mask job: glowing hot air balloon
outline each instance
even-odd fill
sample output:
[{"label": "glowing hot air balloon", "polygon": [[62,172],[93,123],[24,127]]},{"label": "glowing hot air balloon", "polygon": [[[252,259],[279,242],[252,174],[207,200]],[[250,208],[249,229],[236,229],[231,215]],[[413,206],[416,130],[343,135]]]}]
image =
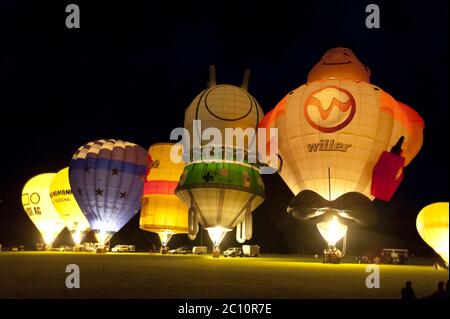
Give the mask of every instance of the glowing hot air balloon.
[{"label": "glowing hot air balloon", "polygon": [[252,219],[251,214],[264,200],[264,186],[257,168],[250,165],[222,162],[218,161],[214,163],[191,163],[187,164],[176,191],[179,197],[190,206],[189,216],[190,220],[189,226],[198,231],[197,221],[206,228],[216,249],[227,232],[238,226],[237,239],[240,243],[250,239],[252,234]]},{"label": "glowing hot air balloon", "polygon": [[[161,252],[164,253],[167,251],[167,245],[173,234],[188,233],[188,215],[187,208],[184,204],[175,194],[175,189],[185,166],[183,162],[175,163],[171,160],[171,153],[173,149],[175,153],[177,149],[172,143],[159,143],[153,145],[149,148],[150,162],[149,170],[146,181],[144,185],[144,189],[140,219],[140,228],[144,230],[158,233],[162,243]],[[182,148],[178,147],[180,156],[182,152]]]},{"label": "glowing hot air balloon", "polygon": [[[308,217],[315,218],[325,211],[334,210],[341,220],[353,220],[365,224],[374,218],[364,211],[372,211],[371,202],[374,198],[389,201],[402,180],[404,166],[408,165],[419,151],[422,145],[424,123],[422,119],[413,109],[398,101],[378,87],[369,83],[370,70],[359,61],[350,49],[336,48],[328,51],[309,73],[307,83],[288,93],[279,103],[260,123],[261,128],[278,128],[278,148],[279,162],[270,164],[279,169],[279,173],[296,197],[288,209],[297,218],[304,219]],[[311,192],[318,194],[308,207],[303,203],[311,198]],[[355,201],[358,207],[352,206]]]},{"label": "glowing hot air balloon", "polygon": [[416,224],[418,232],[422,238],[428,245],[434,249],[436,253],[440,255],[448,267],[449,260],[449,202],[437,202],[439,203],[434,203],[427,206],[421,210],[417,217]]},{"label": "glowing hot air balloon", "polygon": [[60,215],[68,229],[71,233],[74,243],[78,245],[81,241],[86,232],[90,231],[90,226],[88,221],[76,201],[71,189],[69,179],[69,168],[67,167],[58,172],[51,183],[50,188],[50,195],[53,205]]},{"label": "glowing hot air balloon", "polygon": [[[227,232],[238,226],[237,233],[237,238],[240,243],[251,238],[252,232],[252,211],[258,207],[264,200],[264,186],[257,167],[248,161],[249,149],[256,144],[255,136],[247,135],[247,144],[237,138],[226,139],[227,131],[234,130],[243,132],[248,129],[256,129],[263,113],[257,101],[247,91],[249,74],[247,70],[241,87],[230,85],[216,85],[215,69],[211,66],[209,87],[197,96],[185,112],[185,126],[194,140],[192,149],[193,161],[187,164],[177,187],[176,192],[179,197],[189,208],[189,238],[194,239],[198,231],[198,222],[206,228],[214,245],[213,256],[218,257],[220,243]],[[209,134],[204,139],[204,133],[211,127],[214,131],[212,140]],[[217,142],[215,133],[223,138]],[[196,137],[202,137],[201,141],[196,144]],[[201,121],[200,126],[196,126],[194,121]],[[194,156],[200,154],[199,159]]]},{"label": "glowing hot air balloon", "polygon": [[53,179],[56,175],[55,173],[44,173],[36,176],[29,180],[25,185],[22,192],[22,204],[26,212],[42,236],[47,248],[51,248],[52,243],[65,226],[63,221],[53,205],[50,196],[50,186]]},{"label": "glowing hot air balloon", "polygon": [[110,139],[93,141],[81,146],[73,156],[69,168],[69,177],[71,188],[78,203],[95,233],[100,244],[106,245],[112,236],[126,224],[140,209],[148,156],[146,151],[141,147],[135,144],[119,140]]},{"label": "glowing hot air balloon", "polygon": [[[369,83],[369,70],[354,55],[349,49],[337,48],[328,51],[308,75],[308,83],[290,92],[261,122],[260,127],[276,127],[279,131],[278,149],[282,164],[279,173],[295,195],[304,190],[311,190],[328,200],[334,200],[345,193],[358,192],[371,199],[375,197],[382,199],[389,200],[403,175],[403,166],[408,165],[422,147],[424,122],[413,109],[399,102],[378,87]],[[383,162],[384,169],[376,163]],[[376,185],[372,184],[376,177]],[[382,191],[390,191],[388,195]]]}]

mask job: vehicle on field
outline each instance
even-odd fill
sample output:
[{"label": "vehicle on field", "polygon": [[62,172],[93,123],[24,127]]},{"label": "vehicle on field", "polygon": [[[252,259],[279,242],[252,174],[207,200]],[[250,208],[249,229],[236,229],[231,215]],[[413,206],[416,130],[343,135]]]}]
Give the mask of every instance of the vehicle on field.
[{"label": "vehicle on field", "polygon": [[194,254],[198,254],[200,255],[202,254],[206,254],[208,249],[208,247],[206,246],[194,246],[192,250],[193,255]]},{"label": "vehicle on field", "polygon": [[105,245],[97,243],[95,245],[96,249],[95,252],[98,253],[105,253],[109,251],[109,245]]},{"label": "vehicle on field", "polygon": [[108,250],[109,252],[109,244],[105,245],[97,243],[84,243],[82,251],[87,252],[106,253]]},{"label": "vehicle on field", "polygon": [[191,252],[191,250],[187,247],[186,246],[182,246],[175,249],[172,249],[167,252],[170,254],[184,254],[182,255],[190,254]]},{"label": "vehicle on field", "polygon": [[116,245],[110,250],[113,252],[134,252],[136,251],[135,246],[136,245]]},{"label": "vehicle on field", "polygon": [[242,248],[243,256],[246,257],[258,257],[260,254],[260,247],[257,245],[243,245]]},{"label": "vehicle on field", "polygon": [[97,248],[95,243],[87,242],[89,243],[84,243],[83,248],[81,250],[85,252],[96,252],[96,250]]},{"label": "vehicle on field", "polygon": [[386,248],[381,251],[381,258],[380,256],[381,263],[386,264],[404,264],[409,258],[409,251],[406,249],[400,249]]},{"label": "vehicle on field", "polygon": [[235,256],[243,257],[243,252],[241,247],[231,247],[229,248],[223,252],[224,257],[237,257]]},{"label": "vehicle on field", "polygon": [[51,251],[61,251],[59,252],[73,251],[73,247],[71,246],[61,246],[59,247],[53,247],[52,246]]}]

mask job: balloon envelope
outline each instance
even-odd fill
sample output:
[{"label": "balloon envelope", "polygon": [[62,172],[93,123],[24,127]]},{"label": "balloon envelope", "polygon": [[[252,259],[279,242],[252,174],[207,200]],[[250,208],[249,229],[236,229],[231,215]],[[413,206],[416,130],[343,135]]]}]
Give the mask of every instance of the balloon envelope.
[{"label": "balloon envelope", "polygon": [[[244,130],[248,128],[256,128],[259,122],[264,115],[260,106],[256,99],[244,89],[233,85],[222,84],[213,86],[200,93],[192,102],[185,112],[185,117],[184,126],[190,132],[191,138],[194,136],[193,120],[201,120],[201,130],[203,131],[208,128],[215,128],[219,130],[224,138],[225,136],[225,128],[231,128],[233,129],[240,128]],[[202,140],[201,145],[207,144],[208,140]],[[221,145],[225,145],[225,140],[221,140]],[[201,138],[202,132],[197,132]],[[249,144],[254,143],[254,141],[249,141]]]},{"label": "balloon envelope", "polygon": [[[187,206],[175,195],[175,189],[185,166],[184,162],[174,163],[170,156],[174,143],[159,143],[152,145],[149,149],[150,161],[149,170],[144,187],[140,217],[140,228],[144,230],[159,233],[163,246],[165,246],[173,234],[188,233],[188,217]],[[180,157],[183,151],[179,147]]]},{"label": "balloon envelope", "polygon": [[49,246],[63,229],[65,227],[64,222],[53,205],[50,196],[50,186],[53,179],[56,175],[55,173],[46,173],[35,176],[26,183],[22,191],[22,204],[26,212],[43,237],[45,244]]},{"label": "balloon envelope", "polygon": [[189,206],[194,206],[198,210],[199,216],[199,222],[206,228],[210,228],[218,226],[230,230],[236,226],[243,218],[245,213],[254,211],[264,200],[264,185],[259,173],[258,169],[250,165],[242,163],[218,162],[210,163],[205,162],[201,163],[191,163],[187,164],[176,191],[178,196]]},{"label": "balloon envelope", "polygon": [[[216,86],[215,75],[211,72],[209,87],[198,95],[186,110],[184,125],[194,140],[193,147],[194,155],[200,153],[201,159],[193,158],[192,162],[186,165],[176,191],[177,196],[189,207],[188,222],[189,238],[194,239],[197,232],[199,223],[207,229],[214,244],[217,248],[225,234],[239,223],[249,222],[243,234],[241,239],[251,238],[251,212],[264,201],[264,186],[258,170],[253,163],[249,165],[247,157],[238,158],[237,154],[256,154],[256,136],[241,134],[238,138],[239,132],[255,130],[264,115],[260,106],[256,99],[247,92],[249,72],[245,72],[242,87],[224,84]],[[201,140],[195,149],[195,136],[201,137],[209,127],[213,135]],[[194,126],[193,120],[201,121],[201,127]],[[238,134],[230,138],[230,131]],[[219,142],[216,135],[220,135],[221,139]]]},{"label": "balloon envelope", "polygon": [[69,179],[69,168],[67,167],[58,172],[53,179],[50,186],[50,195],[53,205],[60,215],[69,231],[70,231],[73,239],[76,244],[80,243],[83,236],[90,228],[89,223],[76,201],[71,189]]},{"label": "balloon envelope", "polygon": [[[323,59],[325,63],[319,63],[311,72],[322,76],[310,77],[310,81],[287,94],[271,113],[270,111],[259,125],[266,128],[278,128],[278,150],[281,160],[279,170],[280,175],[295,195],[304,190],[312,190],[327,200],[332,201],[349,192],[359,192],[373,200],[374,195],[371,188],[374,167],[385,150],[389,152],[402,136],[405,138],[400,155],[394,155],[395,159],[404,157],[395,170],[383,175],[377,182],[377,186],[373,190],[379,192],[383,185],[394,185],[391,192],[395,190],[399,183],[398,179],[402,177],[403,162],[406,166],[418,152],[422,144],[423,121],[415,111],[396,100],[378,87],[363,79],[352,78],[367,71],[352,55],[350,50],[338,48],[327,53]],[[383,197],[389,199],[392,194],[382,193]],[[336,62],[348,57],[350,61]],[[358,72],[352,73],[350,68],[354,68]]]},{"label": "balloon envelope", "polygon": [[438,253],[448,266],[449,260],[449,202],[437,202],[439,203],[434,203],[427,206],[421,210],[417,217],[416,224],[418,232],[424,241]]},{"label": "balloon envelope", "polygon": [[108,242],[112,235],[122,228],[138,211],[140,207],[148,155],[143,148],[135,144],[119,140],[110,139],[90,142],[80,147],[73,156],[69,168],[69,181],[74,195],[79,205],[96,234],[98,241],[103,244]]}]

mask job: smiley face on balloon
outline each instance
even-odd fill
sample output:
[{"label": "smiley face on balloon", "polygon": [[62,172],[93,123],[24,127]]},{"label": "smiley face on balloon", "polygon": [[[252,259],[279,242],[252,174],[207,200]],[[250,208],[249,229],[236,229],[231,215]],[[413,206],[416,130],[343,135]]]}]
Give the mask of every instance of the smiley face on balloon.
[{"label": "smiley face on balloon", "polygon": [[[349,192],[356,192],[364,195],[370,200],[377,198],[388,201],[402,180],[398,178],[398,172],[403,173],[403,167],[408,165],[417,154],[422,146],[424,123],[421,117],[410,107],[398,101],[379,87],[370,83],[371,70],[360,62],[350,49],[339,47],[328,50],[309,72],[307,79],[307,83],[288,93],[271,112],[266,115],[260,123],[259,128],[278,128],[278,151],[279,163],[268,163],[276,169],[295,195],[306,190],[313,191],[326,200],[332,201]],[[384,167],[375,166],[381,159]]]}]

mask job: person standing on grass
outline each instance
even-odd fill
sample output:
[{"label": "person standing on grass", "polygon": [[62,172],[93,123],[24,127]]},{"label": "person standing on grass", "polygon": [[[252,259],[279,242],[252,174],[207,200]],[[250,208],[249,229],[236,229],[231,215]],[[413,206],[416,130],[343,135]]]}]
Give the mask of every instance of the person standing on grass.
[{"label": "person standing on grass", "polygon": [[437,285],[437,290],[428,298],[433,299],[446,299],[447,293],[444,288],[444,283],[443,281],[439,281]]},{"label": "person standing on grass", "polygon": [[405,286],[401,291],[401,299],[405,300],[409,300],[416,299],[415,293],[412,287],[412,282],[410,281],[406,281]]}]

